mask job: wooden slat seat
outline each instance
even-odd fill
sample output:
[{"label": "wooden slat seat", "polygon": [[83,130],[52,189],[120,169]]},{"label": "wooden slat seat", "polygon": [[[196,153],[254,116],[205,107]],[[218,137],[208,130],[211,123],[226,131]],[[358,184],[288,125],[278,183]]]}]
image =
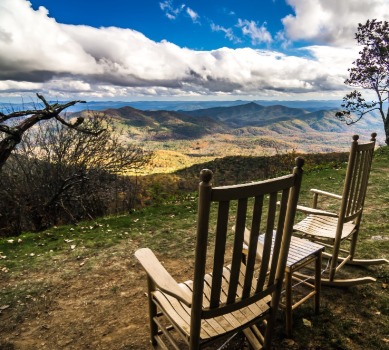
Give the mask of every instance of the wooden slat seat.
[{"label": "wooden slat seat", "polygon": [[[325,246],[316,243],[297,238],[296,236],[291,238],[290,246],[287,259],[286,267],[292,267],[304,261],[305,258],[311,255],[316,253],[318,251],[323,251]],[[260,235],[258,240],[262,245],[264,241],[264,235]],[[273,240],[274,243],[274,237]]]},{"label": "wooden slat seat", "polygon": [[[334,217],[323,216],[315,215],[309,215],[294,226],[294,229],[299,232],[305,234],[305,237],[314,239],[319,240],[326,240],[331,242],[333,245],[335,240],[338,224],[338,218]],[[353,222],[346,222],[343,226],[341,233],[341,241],[348,237],[352,233],[356,226]]]},{"label": "wooden slat seat", "polygon": [[[201,327],[200,336],[203,341],[232,331],[237,331],[260,316],[266,314],[270,308],[271,295],[267,296],[248,306],[227,314],[206,319],[201,320]],[[159,291],[153,294],[153,299],[160,308],[164,310],[163,314],[168,316],[170,322],[175,323],[183,332],[188,341],[190,336],[190,319],[191,309],[183,303],[165,293]],[[206,285],[203,294],[203,308],[209,308],[210,304],[209,288],[212,283],[212,275],[208,273],[205,277]],[[228,285],[230,272],[227,267],[224,271],[223,278],[226,282],[222,288],[221,303],[225,302],[228,291]],[[186,288],[189,294],[193,294],[193,281],[189,281],[179,284],[183,287]],[[244,280],[245,272],[245,266],[243,265],[241,271],[241,280]],[[244,289],[241,283],[239,290]],[[238,292],[237,298],[241,297]]]}]

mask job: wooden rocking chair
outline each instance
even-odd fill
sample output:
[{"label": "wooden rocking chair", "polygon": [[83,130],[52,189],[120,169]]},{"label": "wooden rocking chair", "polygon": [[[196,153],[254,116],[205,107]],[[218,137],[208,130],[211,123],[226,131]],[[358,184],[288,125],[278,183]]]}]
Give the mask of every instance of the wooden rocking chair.
[{"label": "wooden rocking chair", "polygon": [[[365,199],[373,156],[375,144],[376,133],[372,134],[371,142],[364,144],[358,144],[359,135],[354,135],[351,147],[343,190],[343,195],[339,195],[328,192],[315,189],[310,189],[313,193],[313,202],[312,209],[298,205],[298,209],[309,215],[294,226],[295,234],[313,241],[319,242],[329,248],[331,255],[326,252],[322,255],[330,259],[328,278],[322,278],[322,284],[342,286],[346,286],[374,282],[375,278],[367,277],[348,279],[335,279],[336,274],[344,264],[364,265],[367,266],[388,263],[388,260],[382,259],[358,260],[354,258]],[[340,205],[338,213],[329,212],[317,209],[319,195],[333,198],[340,201]],[[345,244],[348,244],[347,250]]]},{"label": "wooden rocking chair", "polygon": [[[202,170],[200,176],[197,230],[194,271],[194,280],[178,284],[148,248],[139,249],[135,255],[147,273],[151,336],[151,342],[154,347],[180,349],[182,344],[190,349],[200,349],[218,340],[220,342],[242,330],[255,349],[270,348],[276,312],[278,307],[288,252],[301,182],[303,160],[297,157],[296,166],[292,174],[269,180],[253,183],[221,187],[212,187],[211,182],[212,174],[211,170]],[[251,238],[248,245],[248,251],[244,264],[242,248],[246,223],[251,229]],[[265,233],[263,255],[259,261],[256,254],[260,230]],[[277,231],[277,238],[271,253],[273,230]],[[209,220],[216,216],[215,230],[210,229],[214,225]],[[212,272],[207,274],[206,267],[212,267]],[[229,232],[234,242],[227,238]],[[279,199],[282,205],[277,205]],[[231,229],[235,224],[235,231]]]}]

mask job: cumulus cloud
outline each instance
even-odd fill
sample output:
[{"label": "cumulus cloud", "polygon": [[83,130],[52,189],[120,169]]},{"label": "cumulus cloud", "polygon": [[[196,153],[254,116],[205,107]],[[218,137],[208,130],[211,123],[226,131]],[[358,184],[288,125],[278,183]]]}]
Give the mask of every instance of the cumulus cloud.
[{"label": "cumulus cloud", "polygon": [[347,1],[333,0],[287,0],[287,3],[294,9],[295,15],[291,14],[282,19],[285,32],[288,38],[292,40],[301,40],[314,41],[324,44],[342,46],[354,44],[354,38],[358,23],[364,23],[369,19],[387,20],[389,17],[389,7],[388,0],[351,0]]},{"label": "cumulus cloud", "polygon": [[[236,49],[222,48],[210,51],[196,51],[181,47],[166,41],[154,42],[138,31],[113,27],[101,28],[57,23],[42,6],[35,12],[31,7],[30,3],[24,0],[1,0],[0,8],[0,95],[7,96],[17,91],[46,92],[58,98],[116,98],[134,96],[226,96],[230,95],[271,96],[275,97],[326,91],[338,91],[344,88],[343,82],[347,74],[344,58],[355,57],[355,50],[315,46],[309,47],[299,56],[289,56],[275,51],[246,48]],[[253,22],[241,21],[241,28],[255,40],[270,41],[271,37],[264,25],[259,27]],[[213,30],[222,30],[228,35],[228,30],[215,26]]]},{"label": "cumulus cloud", "polygon": [[[81,45],[77,42],[53,19],[48,17],[48,11],[42,6],[36,11],[32,10],[29,2],[21,0],[3,0],[0,4],[0,50],[1,54],[0,65],[0,79],[17,79],[21,75],[29,75],[29,79],[36,81],[47,78],[52,72],[77,74],[86,73],[93,73],[97,68],[94,58],[85,52]],[[38,72],[37,76],[33,72]]]}]

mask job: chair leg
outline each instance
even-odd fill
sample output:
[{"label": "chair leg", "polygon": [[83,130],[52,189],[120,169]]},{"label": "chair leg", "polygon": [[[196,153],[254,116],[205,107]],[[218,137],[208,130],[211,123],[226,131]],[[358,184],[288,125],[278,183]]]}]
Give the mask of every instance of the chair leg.
[{"label": "chair leg", "polygon": [[322,257],[322,253],[321,250],[315,260],[315,289],[314,308],[315,314],[319,314],[320,305],[321,285],[321,277]]},{"label": "chair leg", "polygon": [[249,344],[251,350],[253,350],[262,349],[264,340],[262,336],[256,326],[257,325],[253,325],[253,326],[247,328],[243,330],[243,332]]},{"label": "chair leg", "polygon": [[350,246],[350,254],[351,260],[353,259],[355,254],[357,242],[359,231],[359,226],[360,218],[362,217],[359,217],[354,230],[354,233],[352,234]]},{"label": "chair leg", "polygon": [[266,323],[266,327],[264,340],[263,347],[265,349],[271,349],[272,338],[274,330],[274,326],[276,318],[276,312],[277,312],[280,301],[281,290],[282,286],[282,279],[280,284],[280,282],[279,281],[275,291],[272,293],[276,293],[272,298],[270,306],[270,312],[267,318]]},{"label": "chair leg", "polygon": [[151,342],[154,347],[158,345],[156,338],[158,334],[158,327],[154,320],[154,319],[157,315],[157,307],[155,303],[153,302],[152,297],[152,293],[155,289],[155,287],[154,282],[150,279],[152,278],[148,277],[148,295],[149,313],[150,333]]},{"label": "chair leg", "polygon": [[288,338],[292,338],[292,272],[291,271],[285,273],[285,324],[286,334]]}]

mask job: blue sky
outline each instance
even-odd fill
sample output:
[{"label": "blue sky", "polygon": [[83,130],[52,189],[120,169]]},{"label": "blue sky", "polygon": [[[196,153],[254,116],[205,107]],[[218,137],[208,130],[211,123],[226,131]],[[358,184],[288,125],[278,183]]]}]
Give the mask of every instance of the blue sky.
[{"label": "blue sky", "polygon": [[74,0],[0,0],[0,101],[20,100],[39,92],[50,98],[61,100],[77,99],[92,100],[164,100],[299,99],[340,99],[349,88],[343,84],[348,70],[358,54],[354,36],[358,23],[374,18],[382,20],[389,18],[388,0],[187,0],[112,0],[108,1]]},{"label": "blue sky", "polygon": [[[252,47],[268,47],[268,42],[257,42],[253,45],[251,36],[242,32],[242,26],[254,26],[259,29],[263,27],[270,33],[276,33],[282,30],[281,18],[293,13],[292,8],[284,1],[277,0],[248,1],[224,0],[199,1],[193,0],[188,1],[144,0],[133,1],[117,0],[111,0],[108,4],[104,1],[94,2],[69,0],[65,1],[43,0],[31,0],[34,9],[44,6],[49,10],[49,14],[61,23],[70,24],[87,25],[95,27],[105,27],[114,26],[122,28],[130,28],[142,33],[150,39],[157,41],[166,40],[179,46],[197,50],[208,50],[217,49],[225,46],[233,48]],[[239,27],[239,20],[243,23]]]}]

